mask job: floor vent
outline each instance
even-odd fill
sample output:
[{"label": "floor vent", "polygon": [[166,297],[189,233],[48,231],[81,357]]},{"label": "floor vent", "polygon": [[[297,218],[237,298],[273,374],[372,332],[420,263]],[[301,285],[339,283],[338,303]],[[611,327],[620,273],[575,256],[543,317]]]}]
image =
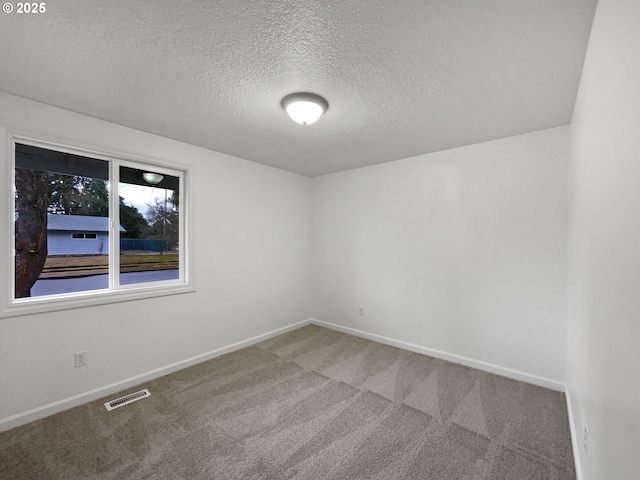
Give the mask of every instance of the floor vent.
[{"label": "floor vent", "polygon": [[146,389],[140,391],[132,393],[116,399],[109,401],[104,404],[107,410],[110,411],[117,408],[147,397],[150,396],[150,392]]}]

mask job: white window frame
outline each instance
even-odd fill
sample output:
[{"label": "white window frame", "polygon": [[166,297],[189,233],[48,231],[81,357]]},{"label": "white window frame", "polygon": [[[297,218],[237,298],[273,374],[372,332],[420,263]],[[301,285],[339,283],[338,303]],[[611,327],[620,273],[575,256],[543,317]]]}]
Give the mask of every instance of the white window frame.
[{"label": "white window frame", "polygon": [[[195,292],[191,279],[191,244],[189,235],[190,221],[190,169],[186,166],[171,163],[165,160],[117,151],[106,147],[87,145],[79,141],[52,139],[22,131],[6,129],[5,141],[8,159],[5,176],[7,197],[0,203],[0,221],[9,227],[5,229],[0,245],[7,245],[1,249],[0,269],[10,274],[0,287],[3,291],[0,297],[0,318],[62,310],[170,295]],[[109,161],[110,190],[109,201],[110,212],[109,251],[109,287],[105,289],[15,299],[15,224],[14,220],[15,202],[14,188],[15,166],[15,147],[17,143]],[[178,177],[180,181],[179,279],[123,285],[119,285],[120,265],[120,231],[113,225],[120,225],[118,187],[120,166],[130,167]]]}]

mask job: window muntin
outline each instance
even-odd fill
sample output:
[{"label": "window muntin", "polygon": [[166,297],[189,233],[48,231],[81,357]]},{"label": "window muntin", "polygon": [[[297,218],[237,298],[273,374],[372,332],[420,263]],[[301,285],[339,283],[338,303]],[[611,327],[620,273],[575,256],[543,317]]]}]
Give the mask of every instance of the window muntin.
[{"label": "window muntin", "polygon": [[[155,288],[170,292],[167,288],[185,286],[186,280],[184,259],[185,251],[177,246],[184,243],[184,225],[177,204],[180,193],[184,187],[184,172],[152,164],[114,158],[97,158],[81,155],[71,149],[54,147],[38,142],[15,140],[14,190],[15,194],[14,253],[16,259],[14,271],[12,303],[48,300],[73,300],[76,295],[90,293],[111,295],[119,290],[131,292],[138,286],[144,286],[146,294],[153,296],[149,288]],[[162,193],[162,205],[166,191],[168,205],[170,197],[174,199],[176,208],[166,213],[167,221],[173,215],[176,234],[177,241],[167,242],[162,254],[166,258],[171,250],[174,261],[168,275],[158,276],[149,265],[138,265],[135,279],[124,277],[120,260],[120,236],[126,237],[123,226],[116,230],[122,208],[118,209],[114,198],[120,198],[120,187],[130,181],[118,182],[120,174],[128,170],[142,172],[155,171],[167,177],[166,185],[157,186]],[[17,240],[22,231],[18,221],[21,198],[17,194],[25,189],[15,183],[20,181],[19,168],[47,174],[55,173],[58,182],[54,196],[52,186],[45,201],[48,219],[53,215],[58,219],[70,220],[69,215],[83,216],[92,221],[89,217],[104,216],[106,227],[103,232],[93,228],[84,230],[80,227],[63,233],[69,244],[94,245],[94,250],[87,252],[73,251],[67,257],[73,260],[76,276],[72,277],[68,264],[55,255],[47,255],[47,259],[52,265],[42,269],[33,285],[29,296],[18,290],[18,267]],[[107,193],[106,198],[97,198],[88,194],[99,180]],[[77,186],[69,195],[69,184]],[[58,193],[67,188],[66,196]],[[37,266],[31,274],[37,273]]]}]

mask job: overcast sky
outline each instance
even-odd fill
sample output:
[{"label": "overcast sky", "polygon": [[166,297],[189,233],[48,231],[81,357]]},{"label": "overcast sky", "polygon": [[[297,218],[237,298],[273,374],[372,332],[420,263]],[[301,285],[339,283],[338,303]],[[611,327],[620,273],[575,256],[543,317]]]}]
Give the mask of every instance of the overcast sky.
[{"label": "overcast sky", "polygon": [[[156,198],[160,200],[164,201],[165,189],[151,187],[120,183],[119,188],[119,193],[124,199],[125,204],[136,207],[141,214],[145,216],[147,212],[147,204],[154,204]],[[172,192],[168,190],[168,195],[170,196]]]}]

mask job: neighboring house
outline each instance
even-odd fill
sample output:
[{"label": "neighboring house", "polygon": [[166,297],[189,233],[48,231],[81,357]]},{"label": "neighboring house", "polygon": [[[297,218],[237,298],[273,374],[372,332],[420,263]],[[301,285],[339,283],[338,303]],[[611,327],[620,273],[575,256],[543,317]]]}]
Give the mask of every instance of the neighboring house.
[{"label": "neighboring house", "polygon": [[[108,226],[109,218],[105,217],[49,214],[47,230],[48,255],[74,255],[109,254]],[[120,232],[125,232],[124,228],[120,225]]]}]

